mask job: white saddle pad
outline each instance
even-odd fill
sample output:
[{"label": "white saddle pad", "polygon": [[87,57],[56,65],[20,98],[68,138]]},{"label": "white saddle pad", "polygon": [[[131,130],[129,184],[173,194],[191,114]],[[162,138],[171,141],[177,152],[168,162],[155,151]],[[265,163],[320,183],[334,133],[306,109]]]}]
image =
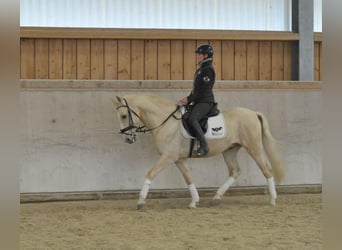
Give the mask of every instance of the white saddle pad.
[{"label": "white saddle pad", "polygon": [[[213,117],[209,117],[208,120],[208,128],[206,133],[205,134],[205,138],[208,139],[221,139],[225,137],[226,135],[226,127],[223,115],[221,114],[223,113],[219,113],[219,115]],[[180,122],[181,130],[182,135],[186,138],[190,139],[194,139],[196,137],[192,137],[185,129],[182,123],[183,122]]]}]

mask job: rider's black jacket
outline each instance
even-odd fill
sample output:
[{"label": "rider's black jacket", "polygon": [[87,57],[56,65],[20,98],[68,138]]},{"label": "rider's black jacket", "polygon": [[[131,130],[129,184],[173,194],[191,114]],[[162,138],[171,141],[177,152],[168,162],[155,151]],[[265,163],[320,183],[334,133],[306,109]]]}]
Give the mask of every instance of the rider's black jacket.
[{"label": "rider's black jacket", "polygon": [[194,102],[194,104],[199,103],[214,103],[215,101],[213,92],[213,88],[215,81],[215,75],[216,77],[215,71],[212,65],[212,58],[207,58],[200,63],[198,68],[195,73],[194,78],[193,89],[190,94],[187,98],[189,103]]}]

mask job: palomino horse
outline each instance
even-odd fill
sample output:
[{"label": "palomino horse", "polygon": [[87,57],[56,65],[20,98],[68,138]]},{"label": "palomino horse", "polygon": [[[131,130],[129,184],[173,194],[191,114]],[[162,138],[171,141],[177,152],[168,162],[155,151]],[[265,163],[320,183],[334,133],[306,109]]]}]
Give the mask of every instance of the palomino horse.
[{"label": "palomino horse", "polygon": [[[128,95],[123,98],[117,97],[113,102],[116,107],[119,122],[121,127],[120,133],[125,135],[126,142],[131,143],[135,142],[135,133],[150,131],[154,139],[160,158],[148,172],[140,193],[137,207],[140,209],[145,206],[145,202],[149,189],[151,183],[158,173],[170,164],[175,163],[182,174],[189,189],[192,198],[189,208],[195,208],[199,200],[199,195],[197,190],[191,179],[187,167],[186,162],[189,156],[189,140],[183,137],[180,130],[180,118],[181,114],[176,104],[159,96],[144,94],[134,94]],[[229,111],[224,111],[223,114],[227,128],[226,136],[222,139],[212,140],[208,141],[210,152],[204,157],[210,157],[222,153],[225,162],[228,168],[229,177],[217,191],[212,201],[213,204],[218,204],[221,198],[228,189],[234,182],[240,173],[240,169],[237,160],[237,154],[240,148],[244,147],[257,164],[267,180],[269,192],[271,197],[270,203],[275,206],[277,195],[273,175],[278,182],[283,178],[283,166],[276,148],[275,141],[270,132],[268,122],[265,116],[261,113],[244,108],[234,108]]]}]

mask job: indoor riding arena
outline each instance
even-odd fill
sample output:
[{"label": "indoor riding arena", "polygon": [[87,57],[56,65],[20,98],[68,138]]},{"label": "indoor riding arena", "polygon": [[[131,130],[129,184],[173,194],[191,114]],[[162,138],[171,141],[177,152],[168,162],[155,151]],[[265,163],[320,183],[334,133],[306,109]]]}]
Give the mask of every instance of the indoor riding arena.
[{"label": "indoor riding arena", "polygon": [[[322,249],[322,159],[321,155],[322,75],[321,59],[322,55],[321,1],[249,1],[182,1],[172,0],[158,1],[108,0],[90,4],[91,1],[50,1],[45,6],[36,0],[22,0],[20,36],[20,92],[22,157],[20,161],[20,249],[130,249],[191,249],[195,250],[222,249]],[[145,207],[137,206],[149,170],[159,161],[160,152],[151,131],[137,133],[133,144],[126,143],[114,103],[117,97],[140,93],[156,95],[175,103],[192,91],[194,74],[197,68],[195,50],[200,44],[210,44],[214,50],[213,63],[216,74],[214,89],[215,99],[221,112],[238,106],[264,113],[282,159],[284,175],[281,181],[275,183],[277,197],[275,205],[270,204],[270,191],[268,181],[246,149],[241,148],[237,157],[241,172],[217,205],[212,199],[227,181],[229,173],[222,154],[209,157],[192,157],[187,160],[189,174],[200,198],[196,208],[188,208],[193,199],[193,191],[185,181],[178,165],[170,164],[156,175],[149,187]],[[61,17],[53,18],[54,11]],[[204,20],[215,17],[217,21]],[[206,16],[199,22],[198,16]],[[70,14],[75,15],[71,22]]]}]

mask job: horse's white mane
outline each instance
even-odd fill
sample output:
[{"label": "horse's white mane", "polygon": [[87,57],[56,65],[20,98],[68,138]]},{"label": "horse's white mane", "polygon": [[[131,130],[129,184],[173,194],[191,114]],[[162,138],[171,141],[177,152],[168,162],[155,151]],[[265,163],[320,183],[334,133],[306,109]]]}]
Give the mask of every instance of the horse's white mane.
[{"label": "horse's white mane", "polygon": [[175,103],[167,99],[160,96],[147,93],[140,93],[136,94],[133,94],[123,97],[130,101],[132,101],[136,103],[146,104],[147,103],[152,103],[157,105],[160,106],[170,107],[170,106],[174,107],[175,105]]}]

